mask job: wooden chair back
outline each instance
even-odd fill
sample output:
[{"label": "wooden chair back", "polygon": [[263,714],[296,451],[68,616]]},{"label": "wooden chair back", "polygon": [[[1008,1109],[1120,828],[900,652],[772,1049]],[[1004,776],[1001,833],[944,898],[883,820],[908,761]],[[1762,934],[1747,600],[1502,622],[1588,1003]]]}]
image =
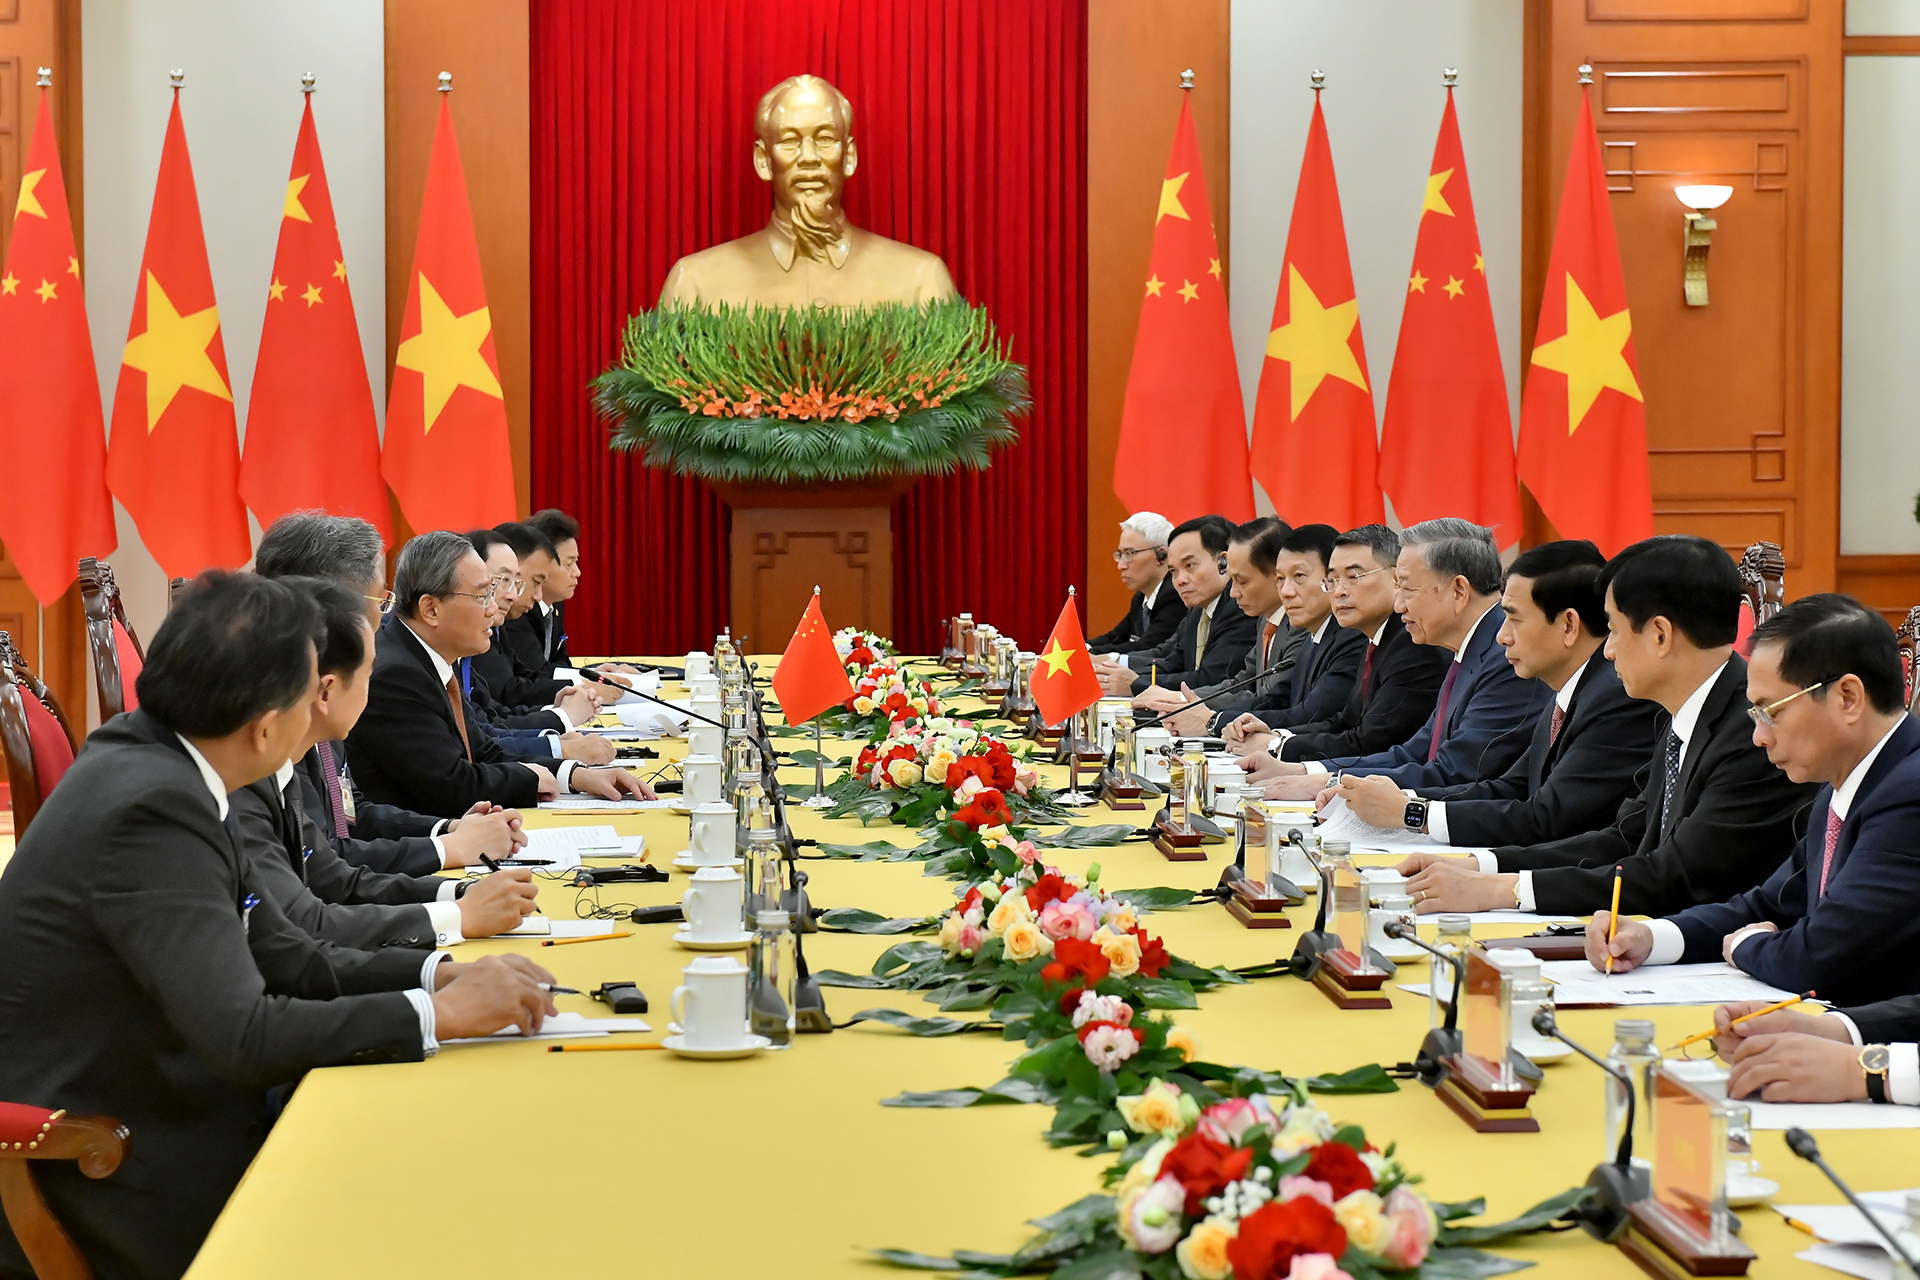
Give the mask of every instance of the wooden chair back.
[{"label": "wooden chair back", "polygon": [[128,620],[111,566],[90,556],[79,561],[79,578],[102,721],[138,706],[133,684],[144,659],[144,651]]},{"label": "wooden chair back", "polygon": [[1739,564],[1739,572],[1756,627],[1767,622],[1783,607],[1785,566],[1782,548],[1776,544],[1764,541],[1753,544],[1746,549]]},{"label": "wooden chair back", "polygon": [[1920,671],[1920,605],[1910,609],[1904,622],[1897,628],[1896,632],[1906,684],[1906,707],[1912,713],[1920,700],[1920,679],[1915,678]]},{"label": "wooden chair back", "polygon": [[91,1280],[92,1270],[41,1195],[30,1170],[30,1160],[73,1160],[86,1177],[100,1179],[112,1175],[124,1160],[131,1143],[128,1129],[112,1118],[67,1116],[63,1111],[0,1102],[0,1200],[7,1222],[38,1280]]},{"label": "wooden chair back", "polygon": [[78,746],[71,725],[51,692],[30,670],[6,631],[0,631],[0,753],[4,754],[16,840],[22,835],[76,754]]}]

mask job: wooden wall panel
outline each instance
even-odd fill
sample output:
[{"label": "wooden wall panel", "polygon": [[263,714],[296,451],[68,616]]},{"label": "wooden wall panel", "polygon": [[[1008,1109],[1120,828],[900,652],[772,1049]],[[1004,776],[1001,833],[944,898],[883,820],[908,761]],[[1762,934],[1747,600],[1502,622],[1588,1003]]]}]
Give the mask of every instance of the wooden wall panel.
[{"label": "wooden wall panel", "polygon": [[[1529,101],[1524,304],[1528,349],[1579,102],[1578,65],[1594,67],[1593,103],[1634,322],[1634,342],[1646,404],[1656,530],[1710,536],[1735,551],[1756,540],[1780,541],[1786,553],[1790,595],[1833,588],[1838,549],[1841,80],[1841,6],[1785,0],[1539,0],[1529,11]],[[1709,261],[1710,305],[1687,307],[1681,289],[1683,209],[1671,191],[1687,183],[1729,183],[1735,192],[1720,210]]]},{"label": "wooden wall panel", "polygon": [[[1087,91],[1087,505],[1087,621],[1095,631],[1106,631],[1125,612],[1129,599],[1110,558],[1126,509],[1111,488],[1120,419],[1152,241],[1155,207],[1181,105],[1180,70],[1194,68],[1193,110],[1222,263],[1229,262],[1229,0],[1089,0]],[[1191,513],[1162,512],[1176,521]]]},{"label": "wooden wall panel", "polygon": [[1838,589],[1879,610],[1896,626],[1903,621],[1912,607],[1920,604],[1920,555],[1850,555],[1840,557],[1838,563]]},{"label": "wooden wall panel", "polygon": [[[84,246],[78,211],[81,207],[81,91],[78,0],[0,0],[0,260],[4,255],[11,232],[22,167],[39,109],[38,66],[53,68],[52,112],[69,199],[75,209],[75,238]],[[86,725],[88,677],[78,588],[71,589],[42,615],[33,596],[0,545],[0,630],[7,630],[31,666],[45,680],[77,729]],[[30,459],[12,459],[21,477],[31,474]]]}]

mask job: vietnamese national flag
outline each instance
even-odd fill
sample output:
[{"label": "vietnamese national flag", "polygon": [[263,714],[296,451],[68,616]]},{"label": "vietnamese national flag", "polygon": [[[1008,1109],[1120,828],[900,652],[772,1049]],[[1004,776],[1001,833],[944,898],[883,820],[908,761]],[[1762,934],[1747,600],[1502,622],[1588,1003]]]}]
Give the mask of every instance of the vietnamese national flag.
[{"label": "vietnamese national flag", "polygon": [[31,591],[44,606],[54,603],[75,579],[80,556],[109,556],[117,542],[112,504],[105,477],[106,445],[99,390],[67,200],[44,87],[35,128],[24,166],[5,265],[0,268],[0,458],[8,459],[13,479],[0,506],[0,539]]},{"label": "vietnamese national flag", "polygon": [[1653,533],[1644,408],[1631,335],[1631,322],[1600,150],[1585,88],[1569,164],[1523,398],[1518,451],[1518,474],[1562,537],[1591,539],[1608,556]]},{"label": "vietnamese national flag", "polygon": [[380,446],[373,398],[308,95],[293,157],[250,398],[239,491],[264,528],[289,511],[311,509],[369,520],[391,541],[390,506],[380,471]]},{"label": "vietnamese national flag", "polygon": [[236,569],[251,557],[250,534],[237,486],[238,457],[237,426],[196,192],[176,87],[162,154],[146,245],[112,411],[107,477],[111,490],[132,516],[148,549],[168,577],[193,577],[208,567]]},{"label": "vietnamese national flag", "polygon": [[1035,706],[1044,724],[1056,725],[1098,701],[1104,692],[1093,670],[1092,659],[1085,642],[1075,599],[1071,594],[1034,664],[1030,685]]},{"label": "vietnamese national flag", "polygon": [[1244,404],[1233,353],[1224,280],[1189,101],[1185,96],[1156,212],[1154,240],[1124,402],[1114,474],[1114,491],[1130,511],[1167,510],[1178,519],[1215,512],[1239,523],[1254,517],[1254,505],[1248,470]]},{"label": "vietnamese national flag", "polygon": [[381,470],[409,524],[417,531],[481,528],[518,518],[506,412],[471,212],[447,97],[444,93],[430,160],[419,229],[391,385]]},{"label": "vietnamese national flag", "polygon": [[1424,196],[1415,253],[1386,400],[1379,477],[1403,526],[1442,516],[1459,516],[1494,529],[1496,547],[1519,541],[1521,516],[1514,466],[1512,421],[1451,86]]},{"label": "vietnamese national flag", "polygon": [[1342,530],[1385,519],[1378,478],[1377,431],[1353,280],[1330,148],[1317,90],[1256,401],[1252,442],[1252,470],[1282,518],[1294,524],[1323,522]]},{"label": "vietnamese national flag", "polygon": [[801,725],[823,712],[854,697],[854,691],[823,616],[816,589],[772,676],[772,684],[786,722],[791,726]]}]

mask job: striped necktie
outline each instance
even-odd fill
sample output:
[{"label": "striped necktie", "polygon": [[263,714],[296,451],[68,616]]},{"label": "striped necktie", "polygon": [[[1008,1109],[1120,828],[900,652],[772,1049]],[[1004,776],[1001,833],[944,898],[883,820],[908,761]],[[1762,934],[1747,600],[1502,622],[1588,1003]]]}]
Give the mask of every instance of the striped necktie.
[{"label": "striped necktie", "polygon": [[325,794],[334,836],[340,839],[348,838],[348,830],[340,773],[329,742],[319,742],[315,747],[323,776]]},{"label": "striped necktie", "polygon": [[1436,759],[1443,740],[1446,735],[1448,706],[1452,689],[1461,666],[1459,661],[1451,663],[1438,696],[1435,714],[1433,731],[1430,739],[1428,760],[1429,764]]}]

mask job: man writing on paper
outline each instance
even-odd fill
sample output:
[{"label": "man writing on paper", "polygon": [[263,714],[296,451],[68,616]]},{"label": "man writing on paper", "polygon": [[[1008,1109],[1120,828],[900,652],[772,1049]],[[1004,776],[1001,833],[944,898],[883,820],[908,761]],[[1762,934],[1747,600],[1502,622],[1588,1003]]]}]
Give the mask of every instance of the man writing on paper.
[{"label": "man writing on paper", "polygon": [[1772,986],[1791,991],[1816,990],[1830,1002],[1860,1004],[1920,992],[1920,915],[1913,910],[1920,887],[1920,728],[1904,712],[1904,673],[1894,632],[1877,612],[1846,596],[1822,593],[1796,601],[1754,631],[1746,692],[1754,742],[1795,782],[1824,784],[1812,806],[1806,836],[1766,882],[1724,903],[1706,903],[1653,922],[1621,921],[1608,943],[1609,916],[1602,911],[1588,927],[1587,951],[1598,966],[1611,950],[1614,973],[1646,965],[1725,960]]},{"label": "man writing on paper", "polygon": [[1165,517],[1153,512],[1138,512],[1122,522],[1114,560],[1123,585],[1134,593],[1127,613],[1116,627],[1089,642],[1089,651],[1095,655],[1113,655],[1120,665],[1130,665],[1126,656],[1154,649],[1172,637],[1188,609],[1168,580],[1168,543],[1173,526]]},{"label": "man writing on paper", "polygon": [[1509,572],[1501,606],[1506,621],[1497,636],[1516,675],[1545,684],[1555,694],[1552,712],[1536,721],[1528,750],[1500,777],[1450,787],[1422,788],[1414,799],[1385,776],[1343,777],[1337,792],[1358,818],[1376,827],[1427,832],[1443,843],[1478,847],[1543,842],[1603,827],[1638,786],[1636,778],[1665,723],[1657,705],[1629,697],[1603,650],[1607,617],[1597,578],[1606,560],[1589,541],[1557,541],[1522,552]]}]

